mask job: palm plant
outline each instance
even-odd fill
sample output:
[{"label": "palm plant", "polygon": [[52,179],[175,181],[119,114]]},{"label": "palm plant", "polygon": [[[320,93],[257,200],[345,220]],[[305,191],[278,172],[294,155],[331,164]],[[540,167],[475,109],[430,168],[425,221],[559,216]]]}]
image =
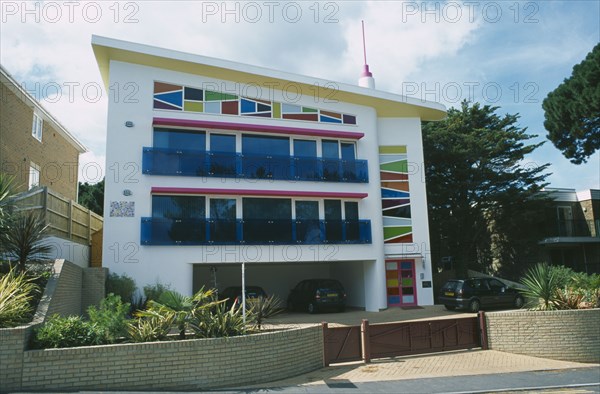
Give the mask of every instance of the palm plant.
[{"label": "palm plant", "polygon": [[528,299],[527,308],[534,310],[553,310],[558,308],[558,292],[560,283],[560,279],[552,269],[546,263],[538,263],[527,271],[521,282],[526,288],[520,291]]},{"label": "palm plant", "polygon": [[0,241],[5,252],[16,257],[18,261],[19,271],[24,272],[26,262],[33,257],[42,258],[47,257],[51,250],[51,246],[44,242],[47,232],[48,226],[42,216],[30,211],[30,212],[22,212],[11,215],[6,224],[8,230],[3,232],[1,236]]},{"label": "palm plant", "polygon": [[146,310],[135,313],[138,319],[131,321],[127,324],[127,331],[129,338],[136,342],[160,341],[166,339],[171,329],[175,322],[175,314],[167,311]]},{"label": "palm plant", "polygon": [[[205,290],[202,288],[192,297],[182,295],[174,291],[166,291],[161,294],[158,301],[152,300],[148,301],[148,310],[154,312],[166,314],[173,314],[174,318],[174,323],[177,327],[180,339],[185,339],[186,333],[190,326],[190,322],[203,310],[207,310],[223,302],[216,299],[214,290]],[[145,312],[141,312],[142,317]]]},{"label": "palm plant", "polygon": [[196,336],[200,338],[214,338],[234,336],[245,334],[246,326],[241,308],[235,304],[228,308],[224,302],[220,302],[207,308],[197,310],[192,319],[190,325]]},{"label": "palm plant", "polygon": [[261,297],[251,298],[246,301],[248,305],[248,309],[250,312],[251,319],[254,323],[259,331],[260,330],[264,319],[274,316],[282,312],[283,310],[280,299],[274,295],[267,297]]}]

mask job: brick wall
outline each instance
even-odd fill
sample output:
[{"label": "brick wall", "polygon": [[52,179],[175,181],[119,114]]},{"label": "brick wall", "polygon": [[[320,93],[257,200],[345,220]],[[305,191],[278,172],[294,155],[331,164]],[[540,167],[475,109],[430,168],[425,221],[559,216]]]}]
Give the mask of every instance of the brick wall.
[{"label": "brick wall", "polygon": [[203,389],[250,384],[277,380],[315,370],[322,366],[323,339],[320,326],[254,335],[225,338],[101,346],[64,349],[53,349],[26,351],[23,357],[22,390],[126,390]]},{"label": "brick wall", "polygon": [[46,314],[46,318],[56,314],[63,316],[76,315],[81,315],[82,311],[82,293],[83,269],[76,265],[65,260],[56,260],[54,266],[54,274],[46,288],[49,292],[52,292]]},{"label": "brick wall", "polygon": [[21,388],[23,358],[25,347],[29,340],[30,335],[32,331],[32,325],[13,328],[6,328],[0,329],[0,392],[17,389]]},{"label": "brick wall", "polygon": [[486,313],[486,323],[488,334],[489,349],[558,360],[600,363],[600,309],[590,309],[589,310],[537,311],[499,312]]},{"label": "brick wall", "polygon": [[40,185],[47,186],[67,198],[77,201],[78,151],[48,122],[44,120],[43,125],[42,143],[32,136],[33,109],[20,99],[2,83],[0,87],[0,98],[1,102],[0,111],[0,171],[16,176],[14,192],[26,191],[28,187],[30,162],[33,162],[41,167],[40,174]]},{"label": "brick wall", "polygon": [[105,283],[108,270],[107,268],[83,268],[82,299],[82,312],[85,312],[90,305],[99,305],[101,300],[105,297]]}]

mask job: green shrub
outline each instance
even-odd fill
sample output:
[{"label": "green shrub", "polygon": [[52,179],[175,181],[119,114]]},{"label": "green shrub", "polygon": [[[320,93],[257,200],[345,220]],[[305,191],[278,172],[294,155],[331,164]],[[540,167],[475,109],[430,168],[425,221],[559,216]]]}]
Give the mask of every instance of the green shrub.
[{"label": "green shrub", "polygon": [[137,287],[134,280],[130,277],[125,274],[121,275],[115,273],[111,273],[107,278],[106,283],[106,294],[112,293],[119,296],[125,302],[131,302]]},{"label": "green shrub", "polygon": [[170,312],[162,311],[154,311],[144,311],[137,314],[138,319],[131,321],[127,324],[127,332],[130,339],[135,342],[140,342],[161,341],[167,339],[171,329],[175,324],[175,314]]},{"label": "green shrub", "polygon": [[164,293],[170,290],[170,285],[164,285],[160,283],[157,282],[156,284],[152,285],[147,285],[143,287],[144,294],[146,298],[147,301],[154,300],[154,301],[158,301],[163,293]]},{"label": "green shrub", "polygon": [[0,328],[13,327],[31,320],[33,309],[32,302],[35,293],[39,292],[39,288],[23,273],[18,274],[14,271],[11,271],[0,278]]},{"label": "green shrub", "polygon": [[90,322],[103,332],[102,343],[107,344],[114,343],[127,334],[127,318],[130,308],[129,303],[123,303],[119,296],[111,293],[100,302],[100,307],[90,306],[87,310]]},{"label": "green shrub", "polygon": [[550,310],[557,309],[557,292],[559,288],[560,280],[555,272],[546,263],[538,263],[527,271],[521,282],[527,289],[520,290],[527,300],[527,308],[534,310]]},{"label": "green shrub", "polygon": [[[246,325],[244,322],[242,309],[238,307],[234,304],[231,308],[227,308],[225,304],[222,302],[209,308],[198,310],[191,320],[190,326],[194,332],[196,337],[201,338],[216,338],[242,335],[246,333]],[[252,320],[251,312],[247,311],[247,319]]]},{"label": "green shrub", "polygon": [[96,325],[88,321],[83,320],[83,318],[79,316],[59,317],[58,315],[54,315],[42,326],[36,330],[33,343],[35,348],[58,348],[84,346],[96,345],[101,344],[104,336],[103,330]]}]

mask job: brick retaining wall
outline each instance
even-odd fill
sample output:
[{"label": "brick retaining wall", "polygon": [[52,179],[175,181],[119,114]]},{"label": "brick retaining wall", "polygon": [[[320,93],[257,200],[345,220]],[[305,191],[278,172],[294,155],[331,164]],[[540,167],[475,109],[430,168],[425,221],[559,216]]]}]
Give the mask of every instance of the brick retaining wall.
[{"label": "brick retaining wall", "polygon": [[239,337],[131,344],[25,351],[23,357],[22,390],[126,390],[203,389],[273,381],[311,371],[322,367],[323,338],[320,326]]},{"label": "brick retaining wall", "polygon": [[569,361],[600,363],[600,309],[589,309],[587,310],[534,311],[492,312],[485,315],[490,349],[545,358]]}]

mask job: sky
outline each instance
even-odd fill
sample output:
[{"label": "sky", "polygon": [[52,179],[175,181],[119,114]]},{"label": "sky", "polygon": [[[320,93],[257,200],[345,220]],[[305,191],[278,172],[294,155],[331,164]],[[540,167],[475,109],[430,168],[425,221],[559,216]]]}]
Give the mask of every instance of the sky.
[{"label": "sky", "polygon": [[91,46],[93,34],[316,77],[330,81],[356,84],[363,65],[361,19],[365,22],[368,63],[375,79],[377,89],[456,107],[465,99],[498,107],[498,115],[520,113],[519,125],[535,136],[530,142],[546,142],[526,159],[523,165],[534,166],[550,163],[548,180],[551,188],[600,189],[600,153],[596,152],[585,165],[572,165],[546,138],[542,100],[564,80],[600,40],[600,1],[555,0],[541,1],[284,1],[40,1],[32,2],[0,0],[0,62],[26,90],[36,97],[59,121],[90,150],[80,157],[80,181],[95,183],[105,175],[105,150],[108,95],[104,88]]}]

